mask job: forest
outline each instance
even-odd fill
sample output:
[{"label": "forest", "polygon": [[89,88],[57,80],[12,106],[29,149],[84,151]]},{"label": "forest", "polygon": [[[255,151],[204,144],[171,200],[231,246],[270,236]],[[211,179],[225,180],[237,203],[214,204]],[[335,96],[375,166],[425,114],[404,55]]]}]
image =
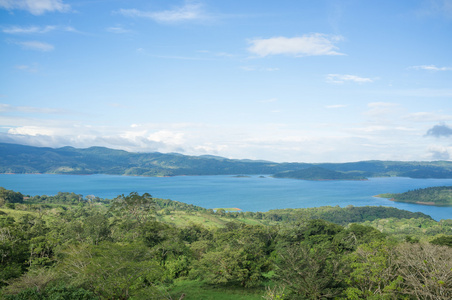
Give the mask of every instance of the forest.
[{"label": "forest", "polygon": [[27,196],[15,191],[0,188],[0,277],[1,299],[242,299],[452,299],[452,219],[436,221],[424,214],[383,207],[327,207],[275,210],[264,212],[237,212],[219,208],[214,210],[165,199],[157,199],[146,193],[141,195],[134,192],[111,199],[104,199],[62,191],[56,195]]},{"label": "forest", "polygon": [[403,193],[389,194],[383,194],[378,196],[385,198],[390,198],[394,201],[421,204],[426,204],[440,206],[452,206],[452,186],[440,186],[438,187],[430,187],[428,188],[411,190]]},{"label": "forest", "polygon": [[309,167],[309,168],[293,171],[287,171],[278,173],[273,175],[273,177],[278,178],[286,178],[308,180],[364,180],[368,179],[358,172],[343,172],[331,170],[320,167]]}]

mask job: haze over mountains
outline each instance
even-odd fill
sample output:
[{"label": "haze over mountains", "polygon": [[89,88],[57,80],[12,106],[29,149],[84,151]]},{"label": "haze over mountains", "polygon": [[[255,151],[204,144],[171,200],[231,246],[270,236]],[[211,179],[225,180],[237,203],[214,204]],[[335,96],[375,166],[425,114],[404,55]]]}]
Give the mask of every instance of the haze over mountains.
[{"label": "haze over mountains", "polygon": [[[418,178],[452,178],[452,162],[447,161],[419,162],[377,161],[367,161],[344,163],[278,163],[266,161],[240,160],[231,159],[215,156],[188,156],[175,153],[165,154],[156,152],[152,153],[135,153],[101,147],[92,147],[85,149],[79,149],[71,147],[53,148],[28,146],[16,144],[0,143],[0,173],[40,173],[63,174],[101,174],[124,175],[153,176],[204,175],[261,174],[277,174],[276,177],[280,177],[317,180],[328,179],[358,179],[381,176],[396,176]],[[313,171],[312,167],[316,167],[315,177],[310,177],[313,172],[299,172],[299,170]],[[328,178],[334,174],[334,178]]]}]

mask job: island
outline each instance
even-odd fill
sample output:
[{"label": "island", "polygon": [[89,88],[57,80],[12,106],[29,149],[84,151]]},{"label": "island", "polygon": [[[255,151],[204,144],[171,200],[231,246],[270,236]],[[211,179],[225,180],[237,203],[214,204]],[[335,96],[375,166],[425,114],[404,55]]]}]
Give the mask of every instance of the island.
[{"label": "island", "polygon": [[307,168],[293,171],[286,171],[278,173],[273,175],[273,177],[278,178],[285,178],[307,180],[367,180],[367,178],[356,172],[344,172],[336,171],[320,167],[311,167]]},{"label": "island", "polygon": [[389,193],[377,195],[377,197],[388,198],[392,201],[410,203],[426,205],[441,206],[452,206],[452,186],[440,186],[436,187],[432,187],[420,189],[410,190],[406,192],[402,193]]}]

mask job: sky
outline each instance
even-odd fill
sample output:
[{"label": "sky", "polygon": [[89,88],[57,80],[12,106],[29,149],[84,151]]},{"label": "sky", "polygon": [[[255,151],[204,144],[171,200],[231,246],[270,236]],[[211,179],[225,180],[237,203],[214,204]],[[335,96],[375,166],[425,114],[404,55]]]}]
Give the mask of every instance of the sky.
[{"label": "sky", "polygon": [[175,152],[187,155],[216,155],[228,158],[266,160],[278,162],[347,162],[367,160],[427,161],[452,159],[452,0],[281,0],[76,0],[0,0],[0,142],[46,147],[72,146],[78,148],[100,146],[135,152]]}]

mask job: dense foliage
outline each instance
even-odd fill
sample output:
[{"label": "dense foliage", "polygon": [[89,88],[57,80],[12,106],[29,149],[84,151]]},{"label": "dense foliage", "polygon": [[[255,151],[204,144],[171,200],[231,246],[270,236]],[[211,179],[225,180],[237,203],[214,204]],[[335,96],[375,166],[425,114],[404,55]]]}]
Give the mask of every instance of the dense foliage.
[{"label": "dense foliage", "polygon": [[[452,220],[434,221],[426,215],[379,207],[326,207],[311,209],[278,210],[266,212],[228,212],[223,209],[211,210],[168,200],[155,199],[149,194],[130,193],[111,200],[68,193],[59,193],[54,196],[24,197],[23,202],[5,196],[0,211],[0,279],[1,297],[5,299],[261,299],[452,299]],[[3,195],[17,195],[12,191],[2,189]]]},{"label": "dense foliage", "polygon": [[347,163],[320,163],[316,164],[300,163],[277,163],[265,161],[235,160],[212,156],[188,156],[179,154],[145,153],[133,153],[100,147],[93,147],[86,149],[78,149],[70,147],[65,147],[56,149],[4,143],[0,143],[0,173],[44,173],[67,174],[105,174],[157,176],[198,175],[270,174],[274,174],[287,171],[296,172],[291,175],[286,173],[285,175],[300,177],[297,173],[309,168],[314,168],[304,172],[308,172],[307,179],[359,179],[380,176],[401,176],[419,178],[452,178],[452,162],[443,161],[425,162],[370,161]]},{"label": "dense foliage", "polygon": [[287,171],[278,173],[273,175],[273,177],[278,178],[286,178],[308,180],[364,180],[367,178],[359,174],[355,174],[358,172],[346,172],[348,173],[337,171],[331,170],[320,167],[309,167],[309,168],[293,171]]},{"label": "dense foliage", "polygon": [[390,198],[395,201],[422,204],[427,204],[439,206],[452,206],[452,186],[441,186],[437,187],[430,187],[428,188],[411,190],[403,193],[391,194],[384,194],[380,195],[381,197]]}]

